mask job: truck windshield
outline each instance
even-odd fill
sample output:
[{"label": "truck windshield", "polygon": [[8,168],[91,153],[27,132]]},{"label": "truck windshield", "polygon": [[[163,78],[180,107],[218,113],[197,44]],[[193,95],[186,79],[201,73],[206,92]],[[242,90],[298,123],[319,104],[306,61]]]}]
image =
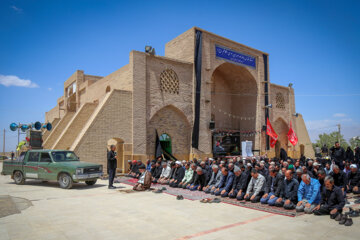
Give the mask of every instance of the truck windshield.
[{"label": "truck windshield", "polygon": [[59,162],[74,161],[79,161],[78,157],[76,156],[74,152],[68,151],[58,151],[56,152],[52,152],[52,157],[55,162]]}]

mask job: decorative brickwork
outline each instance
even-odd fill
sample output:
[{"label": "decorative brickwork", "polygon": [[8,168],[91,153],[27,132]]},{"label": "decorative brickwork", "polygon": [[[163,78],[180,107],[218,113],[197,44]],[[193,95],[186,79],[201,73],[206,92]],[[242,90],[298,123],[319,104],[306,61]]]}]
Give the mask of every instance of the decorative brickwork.
[{"label": "decorative brickwork", "polygon": [[285,109],[285,100],[283,94],[278,92],[277,94],[276,92],[276,108],[283,109]]},{"label": "decorative brickwork", "polygon": [[165,92],[173,94],[179,94],[179,80],[177,74],[171,69],[165,69],[160,75],[160,87],[162,92]]}]

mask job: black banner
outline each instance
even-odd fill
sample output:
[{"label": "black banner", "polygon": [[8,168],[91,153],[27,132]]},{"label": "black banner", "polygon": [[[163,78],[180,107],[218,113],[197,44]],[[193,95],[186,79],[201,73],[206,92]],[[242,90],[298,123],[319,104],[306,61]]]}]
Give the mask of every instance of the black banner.
[{"label": "black banner", "polygon": [[[269,104],[268,89],[268,56],[264,54],[263,53],[264,67],[264,78],[265,84],[264,88],[265,98],[265,106],[267,106]],[[269,117],[269,108],[266,107],[265,109],[265,126],[267,122],[267,120]],[[266,136],[266,150],[269,150],[270,148],[269,136],[267,134]]]},{"label": "black banner", "polygon": [[201,87],[201,80],[202,58],[202,32],[198,30],[196,30],[196,34],[195,55],[195,60],[194,58],[195,66],[196,90],[195,97],[195,113],[193,130],[192,137],[192,147],[197,149],[199,145],[199,136],[200,114],[200,109]]}]

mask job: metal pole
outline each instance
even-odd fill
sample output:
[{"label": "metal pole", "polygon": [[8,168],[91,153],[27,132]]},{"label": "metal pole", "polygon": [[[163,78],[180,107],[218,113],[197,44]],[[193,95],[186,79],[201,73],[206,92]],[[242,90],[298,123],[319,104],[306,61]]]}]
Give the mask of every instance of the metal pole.
[{"label": "metal pole", "polygon": [[3,131],[3,154],[5,157],[5,128]]},{"label": "metal pole", "polygon": [[[20,132],[20,122],[18,125],[18,130],[17,128],[18,132],[18,141],[17,148],[19,144]],[[16,148],[17,158],[19,155],[19,154]]]},{"label": "metal pole", "polygon": [[339,124],[337,124],[338,128],[338,140],[339,144],[341,144],[340,140],[341,142],[340,138],[341,139],[340,135],[341,137],[340,133],[341,135],[341,125]]}]

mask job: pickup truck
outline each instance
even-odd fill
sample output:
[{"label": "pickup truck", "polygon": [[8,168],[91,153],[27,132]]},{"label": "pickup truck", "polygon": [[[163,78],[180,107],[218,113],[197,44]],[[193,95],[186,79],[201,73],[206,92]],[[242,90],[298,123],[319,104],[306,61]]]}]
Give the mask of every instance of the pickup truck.
[{"label": "pickup truck", "polygon": [[11,175],[11,178],[19,185],[24,184],[26,179],[36,179],[44,181],[58,181],[61,188],[68,189],[72,187],[73,183],[84,182],[88,185],[94,185],[98,179],[103,175],[103,169],[102,165],[95,164],[93,163],[81,162],[74,152],[66,150],[46,150],[42,149],[40,150],[30,150],[21,154],[20,157],[15,160],[8,160],[3,162],[3,168],[1,174],[4,175]]}]

